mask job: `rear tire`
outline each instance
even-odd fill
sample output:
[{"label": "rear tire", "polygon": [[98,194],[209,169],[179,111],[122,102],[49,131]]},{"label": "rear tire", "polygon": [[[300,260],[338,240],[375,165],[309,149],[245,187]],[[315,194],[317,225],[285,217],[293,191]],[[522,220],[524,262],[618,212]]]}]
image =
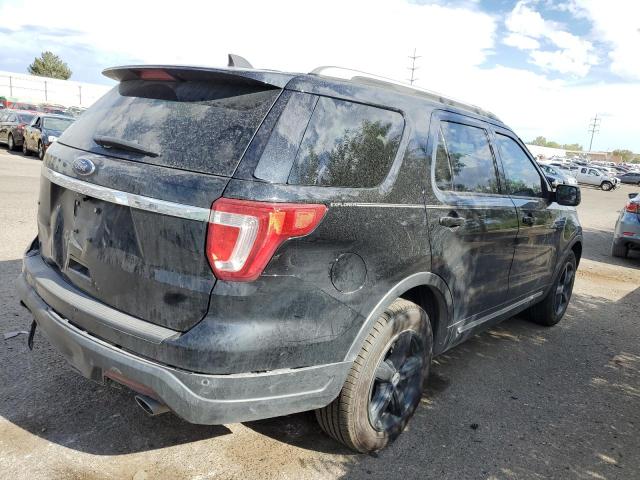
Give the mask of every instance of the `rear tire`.
[{"label": "rear tire", "polygon": [[526,315],[529,320],[535,323],[545,326],[552,326],[557,324],[562,318],[568,306],[571,296],[575,279],[576,265],[576,257],[572,250],[565,258],[561,268],[551,288],[543,300],[532,306],[526,311]]},{"label": "rear tire", "polygon": [[398,299],[389,306],[376,322],[369,333],[360,352],[354,362],[339,396],[326,407],[316,410],[316,417],[321,427],[327,434],[351,449],[364,453],[372,452],[382,449],[395,439],[404,429],[420,402],[424,382],[428,375],[432,354],[432,334],[430,322],[425,311],[415,304],[403,299]]},{"label": "rear tire", "polygon": [[610,182],[606,181],[601,184],[601,189],[605,191],[609,191],[613,188],[613,184]]},{"label": "rear tire", "polygon": [[626,258],[628,254],[628,246],[624,244],[620,244],[615,242],[615,239],[612,243],[611,250],[611,255],[615,257],[624,258]]}]

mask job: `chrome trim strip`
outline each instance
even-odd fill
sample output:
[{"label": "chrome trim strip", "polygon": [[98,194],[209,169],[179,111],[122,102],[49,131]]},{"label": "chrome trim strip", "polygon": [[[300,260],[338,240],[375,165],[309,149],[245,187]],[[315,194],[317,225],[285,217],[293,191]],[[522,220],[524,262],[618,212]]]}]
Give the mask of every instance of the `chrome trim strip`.
[{"label": "chrome trim strip", "polygon": [[423,209],[426,207],[422,204],[403,204],[381,203],[367,203],[345,202],[334,202],[330,203],[330,207],[355,207],[378,208],[404,208]]},{"label": "chrome trim strip", "polygon": [[457,327],[456,331],[458,335],[481,324],[491,320],[523,305],[529,302],[542,295],[544,291],[540,291],[519,301],[471,322]]},{"label": "chrome trim strip", "polygon": [[355,207],[378,208],[398,208],[427,209],[446,209],[450,210],[463,209],[497,209],[504,208],[514,210],[514,205],[479,204],[470,205],[426,204],[407,204],[385,203],[368,203],[346,202],[333,202],[329,205],[332,207]]},{"label": "chrome trim strip", "polygon": [[126,192],[98,185],[64,175],[47,167],[43,166],[42,175],[50,181],[64,188],[92,197],[120,205],[165,215],[199,221],[208,222],[210,215],[210,209],[171,202]]}]

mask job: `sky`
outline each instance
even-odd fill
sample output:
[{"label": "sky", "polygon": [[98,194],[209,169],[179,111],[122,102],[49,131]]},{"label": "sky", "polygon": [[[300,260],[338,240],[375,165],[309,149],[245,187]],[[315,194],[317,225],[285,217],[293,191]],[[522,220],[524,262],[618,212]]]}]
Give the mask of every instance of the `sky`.
[{"label": "sky", "polygon": [[307,73],[319,65],[334,65],[361,70],[400,80],[409,79],[410,54],[417,50],[415,85],[490,109],[527,141],[540,135],[559,142],[589,145],[589,122],[596,114],[602,118],[600,132],[594,139],[593,150],[627,148],[640,153],[640,0],[337,0],[201,1],[157,2],[137,1],[81,2],[61,0],[0,0],[0,70],[23,72],[40,52],[48,49],[63,58],[73,71],[72,80],[111,84],[100,72],[108,66],[148,63],[225,66],[228,52],[244,55],[255,67]]}]

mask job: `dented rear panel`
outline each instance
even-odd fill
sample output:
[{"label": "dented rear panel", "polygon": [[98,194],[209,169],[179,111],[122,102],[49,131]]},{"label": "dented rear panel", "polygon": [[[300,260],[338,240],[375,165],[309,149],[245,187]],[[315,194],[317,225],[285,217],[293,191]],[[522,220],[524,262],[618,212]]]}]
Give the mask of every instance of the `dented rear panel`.
[{"label": "dented rear panel", "polygon": [[[167,215],[104,200],[104,193],[127,192],[146,198],[160,198],[169,203],[197,206],[204,215],[211,200],[220,196],[227,183],[227,178],[201,175],[94,155],[57,144],[51,150],[43,166],[38,217],[39,241],[43,258],[64,276],[66,280],[91,296],[112,307],[139,318],[177,330],[187,330],[206,314],[209,295],[216,282],[204,253],[207,220]],[[75,174],[72,165],[80,157],[91,160],[96,167],[91,183]],[[94,192],[95,186],[105,188]]]},{"label": "dented rear panel", "polygon": [[203,318],[207,311],[210,295],[216,280],[207,261],[205,249],[208,216],[211,204],[220,197],[251,139],[281,91],[277,87],[222,74],[200,75],[196,78],[174,72],[164,80],[125,79],[83,114],[48,152],[43,167],[38,219],[41,256],[70,283],[92,297],[127,314],[179,331],[186,331]]}]

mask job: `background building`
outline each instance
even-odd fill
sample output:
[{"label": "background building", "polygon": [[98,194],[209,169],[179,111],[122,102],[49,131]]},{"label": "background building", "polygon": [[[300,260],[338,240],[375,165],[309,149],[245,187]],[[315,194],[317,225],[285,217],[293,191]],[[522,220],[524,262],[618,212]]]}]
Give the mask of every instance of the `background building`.
[{"label": "background building", "polygon": [[4,96],[9,100],[33,103],[37,104],[41,103],[58,104],[68,107],[81,107],[86,108],[107,92],[111,87],[104,85],[79,82],[42,77],[21,73],[0,71],[0,96]]}]

